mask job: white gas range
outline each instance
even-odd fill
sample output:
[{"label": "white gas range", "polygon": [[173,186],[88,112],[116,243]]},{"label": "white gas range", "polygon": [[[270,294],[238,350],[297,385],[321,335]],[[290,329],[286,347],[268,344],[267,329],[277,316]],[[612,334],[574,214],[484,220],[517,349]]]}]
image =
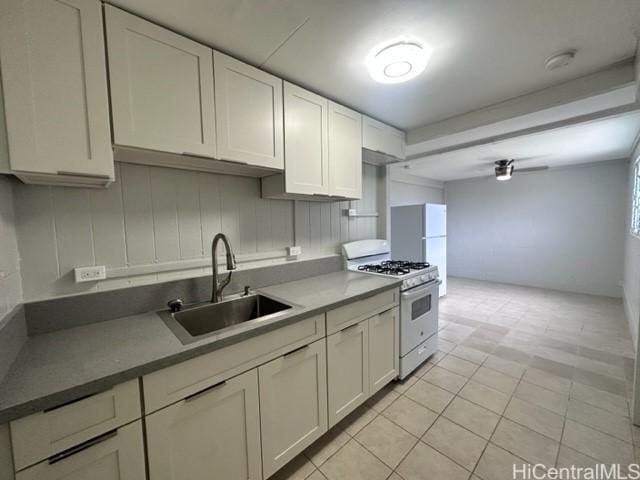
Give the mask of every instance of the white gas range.
[{"label": "white gas range", "polygon": [[373,239],[357,241],[343,244],[343,251],[347,269],[365,274],[378,275],[402,279],[400,302],[400,369],[399,378],[403,379],[437,351],[437,347],[439,286],[441,282],[439,278],[437,266],[432,266],[427,263],[392,260],[390,256],[390,247],[386,240]]}]

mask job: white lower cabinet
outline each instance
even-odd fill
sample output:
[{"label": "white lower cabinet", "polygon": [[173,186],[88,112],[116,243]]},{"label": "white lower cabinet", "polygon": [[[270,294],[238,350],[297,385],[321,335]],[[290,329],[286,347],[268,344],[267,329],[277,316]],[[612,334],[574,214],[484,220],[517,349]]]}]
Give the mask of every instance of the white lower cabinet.
[{"label": "white lower cabinet", "polygon": [[371,396],[399,375],[399,322],[398,307],[392,309],[372,317],[368,320],[369,376],[369,390]]},{"label": "white lower cabinet", "polygon": [[369,356],[368,321],[364,320],[327,337],[327,363],[329,428],[334,425],[360,405],[368,398],[370,389],[369,370]]},{"label": "white lower cabinet", "polygon": [[16,473],[16,480],[140,480],[146,479],[142,429],[140,420],[109,432],[52,457],[45,461]]},{"label": "white lower cabinet", "polygon": [[179,402],[149,415],[146,420],[150,480],[212,480],[216,479],[235,480],[262,480],[257,370],[254,369],[194,394]]},{"label": "white lower cabinet", "polygon": [[327,411],[326,340],[322,339],[307,346],[295,350],[259,367],[261,433],[262,437],[263,470],[264,478],[269,477],[327,431]]},{"label": "white lower cabinet", "polygon": [[[261,480],[267,479],[398,375],[399,327],[397,292],[395,288],[262,335],[145,376],[142,380],[147,415],[138,421],[141,411],[138,378],[82,400],[12,422],[11,431],[17,480]],[[144,421],[147,449],[146,467],[142,427]],[[40,442],[28,443],[38,435],[44,436]],[[331,334],[325,337],[325,325]]]}]

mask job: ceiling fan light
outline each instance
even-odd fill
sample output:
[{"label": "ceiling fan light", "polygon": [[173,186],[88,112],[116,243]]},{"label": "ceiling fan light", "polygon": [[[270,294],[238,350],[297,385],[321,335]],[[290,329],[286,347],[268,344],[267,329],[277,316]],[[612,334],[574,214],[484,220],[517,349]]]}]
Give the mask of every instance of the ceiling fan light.
[{"label": "ceiling fan light", "polygon": [[505,181],[510,180],[512,176],[514,171],[513,160],[503,160],[495,162],[495,173],[497,181]]}]

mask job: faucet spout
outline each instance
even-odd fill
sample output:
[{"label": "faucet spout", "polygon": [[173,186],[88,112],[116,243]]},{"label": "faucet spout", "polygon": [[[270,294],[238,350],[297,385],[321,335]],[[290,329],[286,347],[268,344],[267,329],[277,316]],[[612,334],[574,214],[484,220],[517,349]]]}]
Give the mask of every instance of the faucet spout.
[{"label": "faucet spout", "polygon": [[[212,242],[211,252],[212,254],[212,282],[213,280],[211,302],[216,303],[222,299],[222,293],[225,287],[230,283],[231,279],[232,271],[237,268],[235,257],[231,246],[225,234],[219,232],[214,238]],[[227,278],[221,282],[218,281],[218,270],[217,245],[221,239],[226,249],[226,267],[228,271]]]}]

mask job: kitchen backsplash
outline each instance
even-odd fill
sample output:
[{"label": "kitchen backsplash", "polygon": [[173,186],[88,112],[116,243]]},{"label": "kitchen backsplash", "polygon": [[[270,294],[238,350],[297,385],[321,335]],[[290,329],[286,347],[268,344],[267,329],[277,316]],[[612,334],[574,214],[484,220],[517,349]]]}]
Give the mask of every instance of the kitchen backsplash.
[{"label": "kitchen backsplash", "polygon": [[11,181],[7,178],[0,175],[0,325],[3,319],[22,299],[22,293],[18,247],[16,238],[14,212],[11,187]]},{"label": "kitchen backsplash", "polygon": [[[378,236],[378,219],[374,217],[348,218],[342,211],[349,208],[370,212],[376,210],[380,171],[375,166],[363,165],[363,200],[328,203],[261,199],[259,179],[118,163],[115,183],[107,190],[25,185],[14,180],[15,222],[21,261],[22,284],[25,300],[36,300],[77,293],[103,290],[197,276],[209,273],[210,243],[213,236],[221,231],[229,235],[241,268],[286,262],[286,246],[301,245],[304,259],[338,252],[342,242]],[[72,273],[75,266],[106,265],[108,280],[76,284]]]}]

